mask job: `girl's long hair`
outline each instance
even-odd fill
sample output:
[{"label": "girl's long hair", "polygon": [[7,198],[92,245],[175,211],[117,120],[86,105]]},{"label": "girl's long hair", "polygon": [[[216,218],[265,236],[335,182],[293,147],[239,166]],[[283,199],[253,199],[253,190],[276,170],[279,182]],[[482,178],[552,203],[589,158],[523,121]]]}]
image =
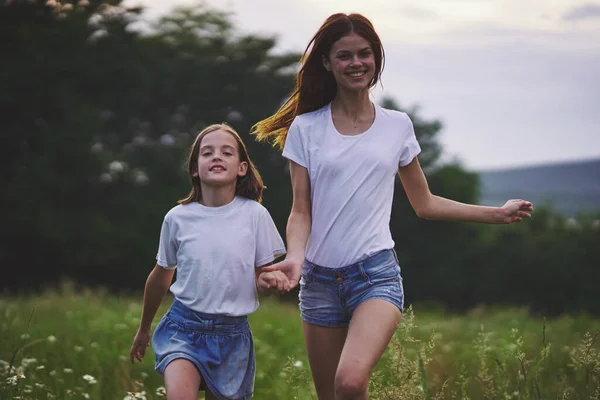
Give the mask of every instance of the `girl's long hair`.
[{"label": "girl's long hair", "polygon": [[246,176],[238,176],[236,184],[235,195],[251,199],[261,203],[262,199],[262,192],[265,187],[262,179],[256,167],[249,157],[247,149],[239,134],[230,126],[226,124],[214,124],[207,127],[200,132],[192,145],[187,164],[188,173],[192,186],[191,190],[187,197],[178,201],[179,204],[187,204],[200,201],[202,196],[200,180],[199,176],[194,176],[198,171],[198,159],[201,142],[206,135],[217,130],[222,130],[227,132],[235,138],[238,145],[238,151],[241,162],[246,161],[248,165]]},{"label": "girl's long hair", "polygon": [[338,40],[351,33],[356,33],[368,41],[374,53],[375,63],[375,69],[373,77],[369,84],[369,88],[375,86],[380,79],[385,62],[385,54],[379,37],[370,21],[360,14],[348,14],[338,13],[330,16],[319,29],[309,43],[301,59],[301,68],[297,75],[295,88],[290,96],[275,114],[259,122],[253,126],[251,133],[255,135],[258,141],[269,141],[275,146],[282,149],[284,145],[288,130],[294,119],[298,115],[317,110],[330,103],[334,98],[337,92],[337,84],[332,73],[324,68],[322,57],[328,58],[332,45]]}]

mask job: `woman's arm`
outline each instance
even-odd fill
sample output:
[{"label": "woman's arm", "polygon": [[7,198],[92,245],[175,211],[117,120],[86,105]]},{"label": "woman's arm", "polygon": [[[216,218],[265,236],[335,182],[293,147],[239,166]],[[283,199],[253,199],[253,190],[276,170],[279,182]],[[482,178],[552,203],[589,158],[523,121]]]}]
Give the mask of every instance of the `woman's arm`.
[{"label": "woman's arm", "polygon": [[464,204],[434,195],[430,192],[428,183],[416,157],[408,165],[399,168],[398,172],[404,188],[412,207],[420,218],[429,219],[488,223],[495,224],[504,224],[514,222],[521,222],[523,218],[531,217],[530,211],[533,211],[532,203],[524,200],[510,200],[502,207],[492,207]]},{"label": "woman's arm", "polygon": [[281,270],[288,278],[291,288],[295,287],[298,283],[300,278],[301,270],[304,259],[306,246],[310,232],[312,223],[311,212],[310,183],[307,169],[290,160],[290,171],[293,194],[293,199],[292,208],[288,220],[286,231],[287,251],[286,258],[282,261],[271,266],[264,267],[262,271],[270,271]]}]

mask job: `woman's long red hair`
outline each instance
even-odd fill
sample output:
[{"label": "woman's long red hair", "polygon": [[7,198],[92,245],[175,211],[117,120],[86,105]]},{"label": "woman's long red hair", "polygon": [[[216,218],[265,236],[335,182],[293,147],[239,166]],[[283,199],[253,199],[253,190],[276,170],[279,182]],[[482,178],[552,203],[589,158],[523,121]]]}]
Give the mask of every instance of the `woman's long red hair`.
[{"label": "woman's long red hair", "polygon": [[375,60],[375,71],[369,87],[375,86],[380,79],[385,61],[384,51],[379,37],[370,21],[360,14],[348,14],[338,13],[330,16],[319,29],[309,43],[301,59],[301,68],[297,75],[295,88],[290,96],[275,114],[259,122],[253,126],[251,133],[255,135],[258,141],[269,141],[275,146],[282,149],[290,126],[297,115],[317,110],[330,103],[337,94],[337,86],[333,74],[324,68],[322,57],[328,58],[333,43],[351,33],[356,33],[368,41],[373,51]]}]

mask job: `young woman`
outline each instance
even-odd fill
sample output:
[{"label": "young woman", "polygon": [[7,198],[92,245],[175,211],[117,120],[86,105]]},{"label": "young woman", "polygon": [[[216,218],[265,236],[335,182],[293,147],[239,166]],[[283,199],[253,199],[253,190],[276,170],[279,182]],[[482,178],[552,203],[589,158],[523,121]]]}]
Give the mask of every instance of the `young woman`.
[{"label": "young woman", "polygon": [[379,81],[384,63],[384,52],[379,38],[370,21],[359,14],[334,14],[328,18],[311,40],[303,56],[295,90],[276,114],[256,124],[252,130],[259,140],[269,140],[283,148],[283,156],[289,159],[293,194],[293,203],[287,226],[288,253],[284,261],[264,269],[268,271],[283,270],[293,287],[300,281],[300,308],[306,345],[313,377],[319,400],[367,399],[370,373],[388,344],[401,317],[403,306],[403,285],[389,227],[395,177],[398,172],[413,209],[421,218],[492,223],[518,222],[530,216],[532,203],[522,200],[510,200],[501,208],[461,204],[432,194],[417,159],[420,149],[410,119],[405,113],[383,109],[371,101],[369,90]]}]

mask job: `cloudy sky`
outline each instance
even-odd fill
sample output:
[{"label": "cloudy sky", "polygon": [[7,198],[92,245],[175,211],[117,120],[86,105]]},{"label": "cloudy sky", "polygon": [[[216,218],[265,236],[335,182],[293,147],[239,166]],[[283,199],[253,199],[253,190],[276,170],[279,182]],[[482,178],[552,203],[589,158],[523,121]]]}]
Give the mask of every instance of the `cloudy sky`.
[{"label": "cloudy sky", "polygon": [[[383,87],[373,91],[376,101],[384,95],[392,97],[405,107],[419,106],[423,117],[441,119],[444,124],[441,140],[448,159],[458,159],[471,169],[489,169],[595,158],[600,158],[600,2],[571,0],[419,0],[343,0],[206,0],[208,4],[231,11],[236,29],[242,33],[257,33],[278,37],[278,50],[303,51],[312,35],[329,15],[335,12],[359,12],[371,19],[384,44],[386,55],[386,68],[383,75]],[[146,18],[151,19],[169,12],[174,5],[195,5],[192,0],[152,0],[127,0],[125,4],[146,6]]]}]

